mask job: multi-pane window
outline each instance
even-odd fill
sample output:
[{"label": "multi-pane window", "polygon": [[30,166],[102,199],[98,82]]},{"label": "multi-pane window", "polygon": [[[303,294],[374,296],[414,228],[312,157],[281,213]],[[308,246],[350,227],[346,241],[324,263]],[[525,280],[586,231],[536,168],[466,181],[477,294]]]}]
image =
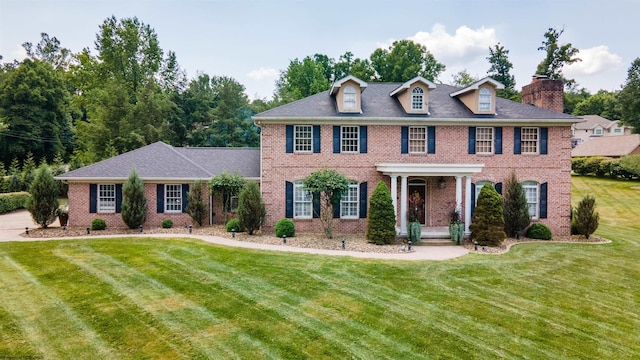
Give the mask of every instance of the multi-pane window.
[{"label": "multi-pane window", "polygon": [[294,150],[295,152],[306,153],[312,152],[312,125],[298,125],[294,127],[295,146]]},{"label": "multi-pane window", "polygon": [[347,192],[342,196],[340,203],[340,218],[358,218],[359,201],[358,196],[358,187],[357,183],[351,183],[348,188]]},{"label": "multi-pane window", "polygon": [[480,193],[483,187],[487,184],[492,184],[491,182],[487,181],[479,181],[481,182],[477,182],[475,186],[475,200],[474,198],[476,205]]},{"label": "multi-pane window", "polygon": [[415,87],[412,91],[412,110],[422,110],[424,105],[424,92],[422,88],[420,87]]},{"label": "multi-pane window", "polygon": [[538,184],[535,182],[524,182],[523,187],[529,210],[529,215],[534,219],[538,219]]},{"label": "multi-pane window", "polygon": [[602,129],[598,128],[594,130],[594,134],[597,135],[602,135]]},{"label": "multi-pane window", "polygon": [[294,183],[294,218],[312,218],[312,194],[304,189],[302,182]]},{"label": "multi-pane window", "polygon": [[172,212],[182,212],[182,184],[166,184],[165,187],[165,212],[169,213]]},{"label": "multi-pane window", "polygon": [[409,127],[409,153],[427,153],[427,131],[426,127]]},{"label": "multi-pane window", "polygon": [[481,154],[493,154],[493,134],[494,132],[492,127],[477,127],[476,130],[476,153]]},{"label": "multi-pane window", "polygon": [[115,184],[98,184],[98,191],[97,212],[102,213],[114,213],[116,210],[116,195]]},{"label": "multi-pane window", "polygon": [[354,87],[352,86],[348,86],[344,88],[343,99],[343,108],[346,110],[355,110],[356,108],[356,91]]},{"label": "multi-pane window", "polygon": [[482,88],[479,92],[479,111],[490,111],[491,109],[491,103],[492,97],[491,92],[490,90],[486,88]]},{"label": "multi-pane window", "polygon": [[359,126],[341,126],[341,153],[355,153],[359,152]]},{"label": "multi-pane window", "polygon": [[539,132],[539,128],[529,128],[523,127],[521,130],[521,148],[523,154],[538,154]]},{"label": "multi-pane window", "polygon": [[619,128],[615,128],[614,131],[614,133],[621,133],[622,131],[623,130]]}]

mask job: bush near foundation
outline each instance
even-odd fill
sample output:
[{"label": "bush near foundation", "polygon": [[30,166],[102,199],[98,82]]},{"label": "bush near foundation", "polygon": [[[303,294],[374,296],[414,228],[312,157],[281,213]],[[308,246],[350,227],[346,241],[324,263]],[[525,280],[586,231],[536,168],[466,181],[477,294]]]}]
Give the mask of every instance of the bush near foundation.
[{"label": "bush near foundation", "polygon": [[278,221],[275,226],[275,230],[277,238],[278,237],[282,237],[286,235],[287,237],[291,237],[295,236],[295,227],[294,223],[290,219],[284,218]]},{"label": "bush near foundation", "polygon": [[91,221],[91,230],[105,230],[107,225],[106,224],[105,220],[97,218]]},{"label": "bush near foundation", "polygon": [[527,231],[526,235],[528,238],[546,240],[551,240],[552,236],[552,233],[549,227],[543,224],[537,223],[531,225]]}]

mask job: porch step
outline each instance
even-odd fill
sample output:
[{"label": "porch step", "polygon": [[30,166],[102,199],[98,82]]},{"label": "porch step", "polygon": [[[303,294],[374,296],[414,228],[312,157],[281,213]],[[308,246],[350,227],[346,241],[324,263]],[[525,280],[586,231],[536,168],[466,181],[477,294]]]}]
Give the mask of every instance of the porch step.
[{"label": "porch step", "polygon": [[452,241],[450,240],[452,239],[436,238],[423,238],[416,244],[413,245],[416,246],[453,246],[458,245]]}]

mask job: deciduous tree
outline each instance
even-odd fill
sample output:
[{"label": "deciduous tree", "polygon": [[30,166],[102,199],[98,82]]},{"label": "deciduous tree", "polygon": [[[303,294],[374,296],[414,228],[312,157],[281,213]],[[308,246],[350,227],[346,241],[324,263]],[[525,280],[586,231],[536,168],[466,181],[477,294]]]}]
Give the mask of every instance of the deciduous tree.
[{"label": "deciduous tree", "polygon": [[575,83],[575,80],[565,78],[562,73],[562,70],[565,65],[569,65],[582,60],[576,56],[579,54],[579,49],[573,47],[571,43],[559,44],[559,38],[563,33],[565,29],[558,30],[550,27],[544,35],[546,40],[542,42],[542,46],[537,49],[546,53],[545,57],[538,66],[536,72],[538,74],[547,76],[551,79],[560,80],[566,85],[570,85]]},{"label": "deciduous tree", "polygon": [[303,186],[304,190],[319,196],[320,206],[320,214],[319,214],[325,235],[329,239],[333,238],[332,228],[333,212],[334,206],[339,203],[343,194],[348,190],[349,184],[349,180],[342,174],[333,169],[322,169],[311,173],[303,182]]},{"label": "deciduous tree", "polygon": [[508,58],[509,50],[499,43],[492,48],[489,48],[490,55],[486,58],[489,61],[490,67],[487,73],[488,76],[501,83],[506,87],[498,91],[496,96],[520,102],[520,95],[515,88],[516,83],[514,75],[510,73],[513,68],[513,65]]},{"label": "deciduous tree", "polygon": [[395,42],[387,49],[378,48],[371,54],[370,59],[372,66],[376,72],[376,80],[384,82],[405,82],[417,76],[421,76],[431,81],[436,80],[441,73],[445,70],[445,65],[437,61],[433,55],[424,46],[409,40],[400,40]]},{"label": "deciduous tree", "polygon": [[212,195],[217,197],[221,202],[223,209],[224,224],[228,221],[228,214],[231,209],[231,198],[238,195],[245,185],[245,179],[236,173],[230,174],[224,172],[213,177],[209,183],[209,188]]},{"label": "deciduous tree", "polygon": [[628,69],[626,81],[618,96],[619,109],[621,116],[621,120],[625,125],[632,126],[635,133],[640,133],[640,58],[636,58]]}]

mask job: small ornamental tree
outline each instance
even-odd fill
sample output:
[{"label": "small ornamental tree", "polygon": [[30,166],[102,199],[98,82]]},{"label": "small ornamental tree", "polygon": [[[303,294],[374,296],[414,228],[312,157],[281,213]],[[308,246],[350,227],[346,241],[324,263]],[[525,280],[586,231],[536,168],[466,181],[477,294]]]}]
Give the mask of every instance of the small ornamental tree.
[{"label": "small ornamental tree", "polygon": [[124,223],[131,229],[137,228],[144,223],[147,213],[147,200],[144,194],[144,185],[134,169],[132,170],[127,181],[123,185],[122,189],[123,195],[121,210],[121,215]]},{"label": "small ornamental tree", "polygon": [[514,237],[523,230],[530,224],[530,216],[526,196],[523,188],[520,182],[519,183],[514,170],[506,181],[503,201],[504,211],[504,219],[505,225],[504,229],[507,236]]},{"label": "small ornamental tree", "polygon": [[249,181],[239,195],[239,202],[237,211],[239,220],[242,227],[247,231],[249,235],[253,235],[254,231],[259,230],[264,223],[266,215],[265,205],[262,199],[259,187],[255,181]]},{"label": "small ornamental tree", "polygon": [[222,203],[224,223],[228,222],[228,214],[231,210],[231,201],[232,197],[237,196],[245,185],[245,179],[236,173],[230,174],[224,172],[218,175],[217,175],[210,180],[209,186],[211,194],[219,199]]},{"label": "small ornamental tree", "polygon": [[366,237],[368,241],[380,245],[393,243],[396,238],[396,219],[392,199],[386,184],[382,181],[380,181],[369,200],[369,216]]},{"label": "small ornamental tree", "polygon": [[37,169],[35,176],[29,189],[30,197],[27,203],[27,209],[31,214],[34,222],[44,228],[55,221],[59,204],[57,198],[58,190],[58,186],[47,166],[42,166]]},{"label": "small ornamental tree", "polygon": [[588,239],[597,229],[599,224],[599,214],[595,210],[595,197],[587,195],[579,202],[578,207],[574,210],[573,219],[575,222],[578,234],[583,235]]},{"label": "small ornamental tree", "polygon": [[303,182],[303,189],[313,194],[319,194],[320,198],[320,212],[319,216],[326,236],[329,240],[333,238],[332,229],[333,211],[334,205],[339,203],[343,194],[348,190],[349,180],[343,175],[332,169],[323,169],[311,173]]},{"label": "small ornamental tree", "polygon": [[499,246],[506,237],[504,230],[504,220],[502,199],[491,184],[487,184],[482,187],[472,219],[472,223],[470,227],[471,233],[470,237],[472,241],[477,241],[480,245]]},{"label": "small ornamental tree", "polygon": [[186,211],[192,219],[198,226],[202,226],[204,222],[205,218],[207,214],[207,207],[203,199],[202,192],[203,182],[200,180],[196,180],[189,190],[187,196],[187,206]]}]

